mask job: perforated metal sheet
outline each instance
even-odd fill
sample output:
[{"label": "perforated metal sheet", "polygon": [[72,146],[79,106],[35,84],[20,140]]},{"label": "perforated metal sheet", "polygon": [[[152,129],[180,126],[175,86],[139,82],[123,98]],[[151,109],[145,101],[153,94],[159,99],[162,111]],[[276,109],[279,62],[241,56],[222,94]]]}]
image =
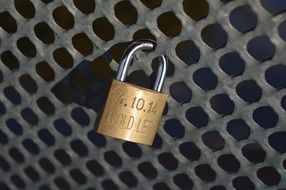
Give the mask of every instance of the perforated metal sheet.
[{"label": "perforated metal sheet", "polygon": [[[1,92],[0,101],[1,126],[0,131],[0,189],[127,189],[131,188],[140,189],[286,189],[286,184],[286,116],[286,68],[285,64],[286,22],[286,4],[284,0],[239,0],[235,1],[221,0],[148,1],[52,0],[0,0],[0,88]],[[96,134],[94,126],[105,91],[108,77],[114,76],[121,55],[130,41],[142,38],[155,39],[159,44],[155,52],[147,54],[139,53],[130,71],[129,81],[149,87],[156,72],[157,62],[151,60],[165,51],[170,61],[169,71],[164,90],[170,97],[155,141],[152,147],[125,142]]]}]

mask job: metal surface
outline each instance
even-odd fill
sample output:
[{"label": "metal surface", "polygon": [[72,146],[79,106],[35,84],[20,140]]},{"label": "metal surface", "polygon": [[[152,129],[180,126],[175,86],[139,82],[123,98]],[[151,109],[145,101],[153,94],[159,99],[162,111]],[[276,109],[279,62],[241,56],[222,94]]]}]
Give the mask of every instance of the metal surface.
[{"label": "metal surface", "polygon": [[[181,0],[127,1],[111,0],[107,1],[93,0],[0,0],[0,112],[1,116],[0,123],[0,189],[156,189],[274,189],[286,189],[286,147],[285,143],[286,109],[285,55],[286,31],[285,0]],[[157,72],[158,64],[154,58],[166,52],[169,62],[167,77],[162,92],[171,94],[152,148],[101,136],[95,132],[94,125],[99,109],[106,78],[115,76],[122,53],[130,42],[142,38],[156,40],[158,47],[146,56],[139,52],[134,59],[134,63],[126,80],[150,88],[154,81],[154,76]]]}]

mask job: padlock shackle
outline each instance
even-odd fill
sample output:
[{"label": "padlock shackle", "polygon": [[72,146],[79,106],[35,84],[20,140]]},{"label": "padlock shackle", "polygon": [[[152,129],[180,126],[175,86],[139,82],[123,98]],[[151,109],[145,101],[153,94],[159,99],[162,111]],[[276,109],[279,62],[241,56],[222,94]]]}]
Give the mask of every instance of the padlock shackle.
[{"label": "padlock shackle", "polygon": [[[125,81],[130,64],[134,55],[136,51],[143,50],[153,51],[156,47],[156,42],[151,40],[139,40],[130,44],[125,51],[120,62],[116,78],[116,80],[123,81]],[[154,90],[161,93],[166,75],[168,62],[165,54],[164,54],[160,56],[160,63],[156,79],[154,84],[153,89]]]}]

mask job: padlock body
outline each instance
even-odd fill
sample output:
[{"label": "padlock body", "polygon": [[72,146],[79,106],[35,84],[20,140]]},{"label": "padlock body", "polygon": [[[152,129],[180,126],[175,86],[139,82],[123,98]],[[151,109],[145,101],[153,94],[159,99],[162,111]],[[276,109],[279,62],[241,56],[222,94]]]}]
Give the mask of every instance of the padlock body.
[{"label": "padlock body", "polygon": [[138,143],[150,145],[152,144],[158,127],[160,122],[161,118],[168,96],[168,95],[161,93],[145,88],[128,83],[119,81],[117,80],[113,80],[111,86],[99,123],[97,130],[97,132],[105,135],[121,139]]}]

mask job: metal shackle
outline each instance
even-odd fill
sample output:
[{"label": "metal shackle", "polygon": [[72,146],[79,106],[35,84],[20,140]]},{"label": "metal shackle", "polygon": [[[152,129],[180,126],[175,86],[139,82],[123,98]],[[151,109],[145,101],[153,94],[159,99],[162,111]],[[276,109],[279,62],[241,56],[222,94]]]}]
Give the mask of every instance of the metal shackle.
[{"label": "metal shackle", "polygon": [[[141,50],[146,50],[153,51],[156,47],[156,42],[151,40],[139,40],[130,44],[125,51],[121,59],[116,78],[116,80],[123,81],[125,81],[129,67],[135,52]],[[159,57],[160,59],[160,63],[156,79],[153,88],[154,91],[161,92],[165,80],[167,69],[168,62],[165,54],[163,54]]]}]

